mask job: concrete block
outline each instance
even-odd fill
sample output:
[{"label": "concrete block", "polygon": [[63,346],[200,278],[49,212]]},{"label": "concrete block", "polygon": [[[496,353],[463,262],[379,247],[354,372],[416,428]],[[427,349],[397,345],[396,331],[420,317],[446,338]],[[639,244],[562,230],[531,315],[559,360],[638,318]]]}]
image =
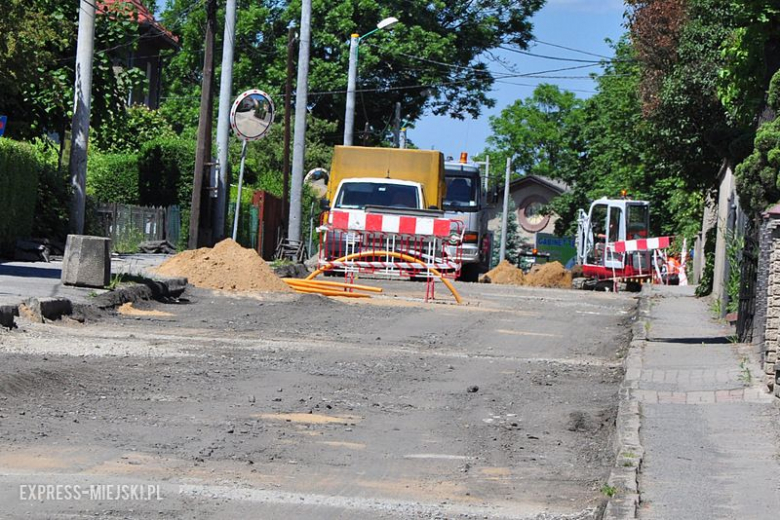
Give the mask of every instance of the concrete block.
[{"label": "concrete block", "polygon": [[104,287],[109,284],[111,271],[110,242],[109,238],[78,235],[68,235],[63,261],[62,276],[62,284],[89,287]]},{"label": "concrete block", "polygon": [[10,329],[15,327],[14,317],[19,315],[18,307],[11,305],[4,305],[0,307],[0,326],[5,327]]},{"label": "concrete block", "polygon": [[29,318],[35,321],[43,322],[44,319],[51,320],[55,320],[59,319],[63,316],[72,314],[73,309],[71,301],[65,298],[29,298],[24,303],[28,311]]}]

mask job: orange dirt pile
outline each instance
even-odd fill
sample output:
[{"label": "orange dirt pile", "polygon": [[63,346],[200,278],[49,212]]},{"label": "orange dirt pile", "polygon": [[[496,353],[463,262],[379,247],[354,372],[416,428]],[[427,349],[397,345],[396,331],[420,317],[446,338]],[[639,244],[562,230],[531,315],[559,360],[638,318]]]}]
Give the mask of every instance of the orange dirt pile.
[{"label": "orange dirt pile", "polygon": [[254,250],[244,248],[230,238],[218,243],[214,248],[203,248],[181,252],[166,261],[157,268],[157,272],[162,275],[187,277],[189,283],[197,287],[233,291],[288,292],[292,292],[291,288],[277,276],[270,267]]},{"label": "orange dirt pile", "polygon": [[536,287],[557,288],[571,288],[572,282],[572,274],[564,268],[561,262],[555,262],[547,263],[534,266],[525,277],[525,281],[524,285]]},{"label": "orange dirt pile", "polygon": [[486,273],[482,278],[482,282],[507,285],[524,285],[524,276],[523,271],[506,260],[503,260],[494,268]]}]

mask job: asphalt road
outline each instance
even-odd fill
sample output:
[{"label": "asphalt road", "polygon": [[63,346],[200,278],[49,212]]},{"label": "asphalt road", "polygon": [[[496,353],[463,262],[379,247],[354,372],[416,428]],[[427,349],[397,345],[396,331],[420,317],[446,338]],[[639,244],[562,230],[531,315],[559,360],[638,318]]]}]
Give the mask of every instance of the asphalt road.
[{"label": "asphalt road", "polygon": [[[67,321],[43,325],[20,321],[20,328],[0,335],[0,517],[69,518],[91,515],[102,518],[482,518],[575,519],[596,518],[604,497],[600,491],[614,462],[612,440],[621,372],[620,355],[625,346],[635,300],[629,295],[458,284],[468,304],[457,306],[443,294],[441,303],[421,303],[422,284],[382,282],[388,295],[361,302],[336,301],[317,296],[275,295],[241,297],[192,289],[181,302],[138,305],[139,315],[108,315],[84,324]],[[155,492],[149,500],[31,496],[29,485],[82,486],[142,484]]]}]

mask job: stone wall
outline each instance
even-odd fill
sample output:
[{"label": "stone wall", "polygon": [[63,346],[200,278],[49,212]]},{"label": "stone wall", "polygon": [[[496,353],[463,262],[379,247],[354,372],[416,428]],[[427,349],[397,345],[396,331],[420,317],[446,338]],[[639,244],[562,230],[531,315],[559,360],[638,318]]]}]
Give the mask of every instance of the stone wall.
[{"label": "stone wall", "polygon": [[767,307],[767,296],[770,266],[770,254],[773,246],[768,219],[763,219],[761,222],[758,236],[759,242],[759,255],[757,264],[755,292],[755,307],[752,336],[754,345],[760,346],[763,354],[763,345],[765,340]]},{"label": "stone wall", "polygon": [[775,212],[774,209],[764,214],[759,237],[760,245],[756,290],[756,312],[754,326],[758,333],[754,338],[754,342],[762,349],[762,366],[766,375],[768,388],[774,389],[774,394],[780,396],[780,388],[775,384],[777,376],[776,371],[779,367],[777,362],[778,350],[778,343],[780,339],[780,211]]}]

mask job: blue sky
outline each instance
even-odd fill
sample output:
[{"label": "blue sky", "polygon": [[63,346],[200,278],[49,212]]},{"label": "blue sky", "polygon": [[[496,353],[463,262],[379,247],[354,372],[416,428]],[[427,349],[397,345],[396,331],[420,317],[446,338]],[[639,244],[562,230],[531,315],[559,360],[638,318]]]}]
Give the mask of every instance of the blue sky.
[{"label": "blue sky", "polygon": [[[558,84],[561,88],[574,91],[578,97],[586,98],[594,93],[594,82],[589,79],[548,79],[514,78],[494,85],[491,95],[497,101],[493,109],[486,109],[478,119],[469,118],[463,121],[441,116],[425,116],[408,130],[408,136],[419,148],[436,149],[457,158],[462,151],[467,151],[471,157],[485,149],[485,140],[490,135],[489,116],[500,114],[501,110],[515,101],[530,96],[535,85],[544,82]],[[547,0],[546,4],[533,19],[535,38],[542,42],[568,47],[606,56],[613,54],[604,39],[616,40],[624,33],[623,20],[624,7],[622,0]],[[496,55],[510,63],[514,71],[521,74],[581,65],[582,63],[550,60],[499,50]],[[551,56],[578,59],[599,59],[583,54],[569,51],[547,45],[533,43],[530,52]],[[586,76],[591,72],[600,72],[599,66],[549,74],[556,76]],[[507,73],[500,64],[491,63],[488,68],[499,73]]]}]

